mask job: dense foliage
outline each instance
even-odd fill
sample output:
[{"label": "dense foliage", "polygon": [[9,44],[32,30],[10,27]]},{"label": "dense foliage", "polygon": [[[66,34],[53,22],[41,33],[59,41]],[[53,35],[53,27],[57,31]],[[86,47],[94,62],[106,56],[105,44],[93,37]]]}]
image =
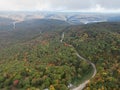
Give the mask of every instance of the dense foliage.
[{"label": "dense foliage", "polygon": [[[54,21],[50,20],[51,24],[46,21],[35,21],[28,24],[32,24],[27,26],[28,22],[19,23],[16,30],[12,31],[0,31],[0,60],[0,89],[3,90],[42,90],[46,89],[53,90],[68,90],[70,84],[74,85],[78,85],[91,77],[93,73],[93,67],[87,62],[83,60],[76,56],[76,50],[80,55],[89,60],[95,64],[97,68],[97,73],[95,77],[91,79],[90,83],[86,86],[85,90],[119,90],[120,86],[120,49],[120,30],[119,23],[101,23],[78,26],[68,26],[68,24],[61,24],[64,22]],[[60,41],[62,32],[66,33],[62,44]],[[38,26],[31,26],[34,22]],[[46,23],[47,22],[47,25],[43,25]],[[71,46],[73,44],[74,48]],[[40,27],[39,24],[37,24],[40,23]]]},{"label": "dense foliage", "polygon": [[67,30],[66,32],[67,34],[66,41],[71,44],[77,49],[80,54],[81,55],[90,60],[96,65],[97,69],[97,75],[91,81],[85,89],[86,90],[119,90],[120,86],[120,50],[120,30],[119,23],[96,23],[98,24],[94,24],[83,26],[70,27],[68,32]]},{"label": "dense foliage", "polygon": [[[92,67],[86,62],[82,60],[76,56],[76,52],[73,47],[72,47],[65,43],[60,43],[61,34],[59,30],[55,31],[47,31],[36,34],[36,37],[34,37],[35,32],[34,31],[30,32],[32,36],[27,36],[28,40],[27,38],[26,40],[26,36],[23,36],[24,40],[21,40],[21,36],[17,37],[18,33],[16,34],[13,34],[14,32],[7,32],[12,34],[14,35],[11,36],[19,38],[17,40],[13,38],[6,38],[14,43],[10,44],[9,44],[0,51],[0,88],[6,90],[14,89],[33,90],[42,90],[47,88],[51,90],[66,90],[70,89],[68,88],[70,84],[77,84],[83,82],[86,78],[91,76],[92,71]],[[25,33],[25,30],[23,35],[27,35],[27,30]],[[19,31],[14,31],[17,32],[21,32]]]}]

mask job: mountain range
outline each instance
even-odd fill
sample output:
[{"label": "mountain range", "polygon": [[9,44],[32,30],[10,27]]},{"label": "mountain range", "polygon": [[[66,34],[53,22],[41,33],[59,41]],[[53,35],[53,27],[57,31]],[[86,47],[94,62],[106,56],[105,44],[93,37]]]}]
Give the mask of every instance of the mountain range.
[{"label": "mountain range", "polygon": [[3,22],[1,23],[0,24],[3,24],[4,23],[3,20],[8,22],[10,25],[12,22],[16,22],[16,21],[18,22],[30,20],[37,19],[50,19],[61,20],[73,25],[74,23],[74,25],[83,24],[93,23],[100,22],[117,22],[115,21],[119,22],[120,20],[120,14],[115,14],[107,13],[109,14],[99,13],[83,13],[75,12],[77,13],[73,12],[66,12],[68,13],[64,12],[11,12],[13,13],[5,12],[0,12],[0,22]]}]

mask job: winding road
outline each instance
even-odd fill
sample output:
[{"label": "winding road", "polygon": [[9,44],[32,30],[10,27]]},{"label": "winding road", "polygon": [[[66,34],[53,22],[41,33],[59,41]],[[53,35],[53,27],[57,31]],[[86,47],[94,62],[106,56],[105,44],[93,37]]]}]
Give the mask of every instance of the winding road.
[{"label": "winding road", "polygon": [[13,22],[13,28],[15,31],[16,26],[16,22]]},{"label": "winding road", "polygon": [[63,31],[60,42],[62,43],[64,38],[64,33]]},{"label": "winding road", "polygon": [[13,30],[17,29],[16,28],[16,23],[22,22],[22,20],[18,20],[20,21],[16,21],[12,22],[13,26]]},{"label": "winding road", "polygon": [[[81,84],[79,86],[72,89],[70,90],[83,90],[90,81],[90,79],[94,78],[94,76],[95,76],[97,72],[95,64],[88,60],[79,55],[79,54],[73,45],[69,45],[72,46],[76,51],[76,55],[81,59],[85,61],[91,65],[93,67],[94,71],[92,76],[91,77],[91,78],[87,79],[89,80],[86,80]],[[63,43],[63,40],[65,36],[64,32],[63,31],[60,42]]]}]

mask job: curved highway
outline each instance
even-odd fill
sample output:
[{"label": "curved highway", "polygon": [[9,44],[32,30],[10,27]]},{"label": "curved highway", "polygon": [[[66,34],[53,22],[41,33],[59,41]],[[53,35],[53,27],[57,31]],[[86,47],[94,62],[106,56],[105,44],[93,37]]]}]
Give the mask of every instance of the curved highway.
[{"label": "curved highway", "polygon": [[[81,84],[79,86],[72,89],[70,90],[83,90],[90,81],[90,79],[94,78],[94,76],[95,76],[97,72],[95,64],[88,60],[79,55],[79,54],[75,48],[73,47],[75,46],[69,45],[71,46],[76,50],[76,54],[80,59],[84,60],[88,63],[93,67],[94,71],[93,75],[90,77],[92,78],[90,78],[87,80],[86,80]],[[65,36],[63,31],[61,38],[60,42],[61,40],[61,43],[63,43],[63,40]]]}]

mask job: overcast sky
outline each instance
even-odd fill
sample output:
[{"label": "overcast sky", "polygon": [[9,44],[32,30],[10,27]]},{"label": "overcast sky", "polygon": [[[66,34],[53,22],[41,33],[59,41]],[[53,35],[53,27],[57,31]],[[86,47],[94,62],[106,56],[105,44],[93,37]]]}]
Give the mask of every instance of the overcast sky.
[{"label": "overcast sky", "polygon": [[31,11],[37,10],[44,11],[83,11],[98,12],[120,12],[120,0],[0,0],[0,10],[4,11],[5,10],[10,11],[8,10],[19,11],[17,10],[22,11],[26,10]]}]

